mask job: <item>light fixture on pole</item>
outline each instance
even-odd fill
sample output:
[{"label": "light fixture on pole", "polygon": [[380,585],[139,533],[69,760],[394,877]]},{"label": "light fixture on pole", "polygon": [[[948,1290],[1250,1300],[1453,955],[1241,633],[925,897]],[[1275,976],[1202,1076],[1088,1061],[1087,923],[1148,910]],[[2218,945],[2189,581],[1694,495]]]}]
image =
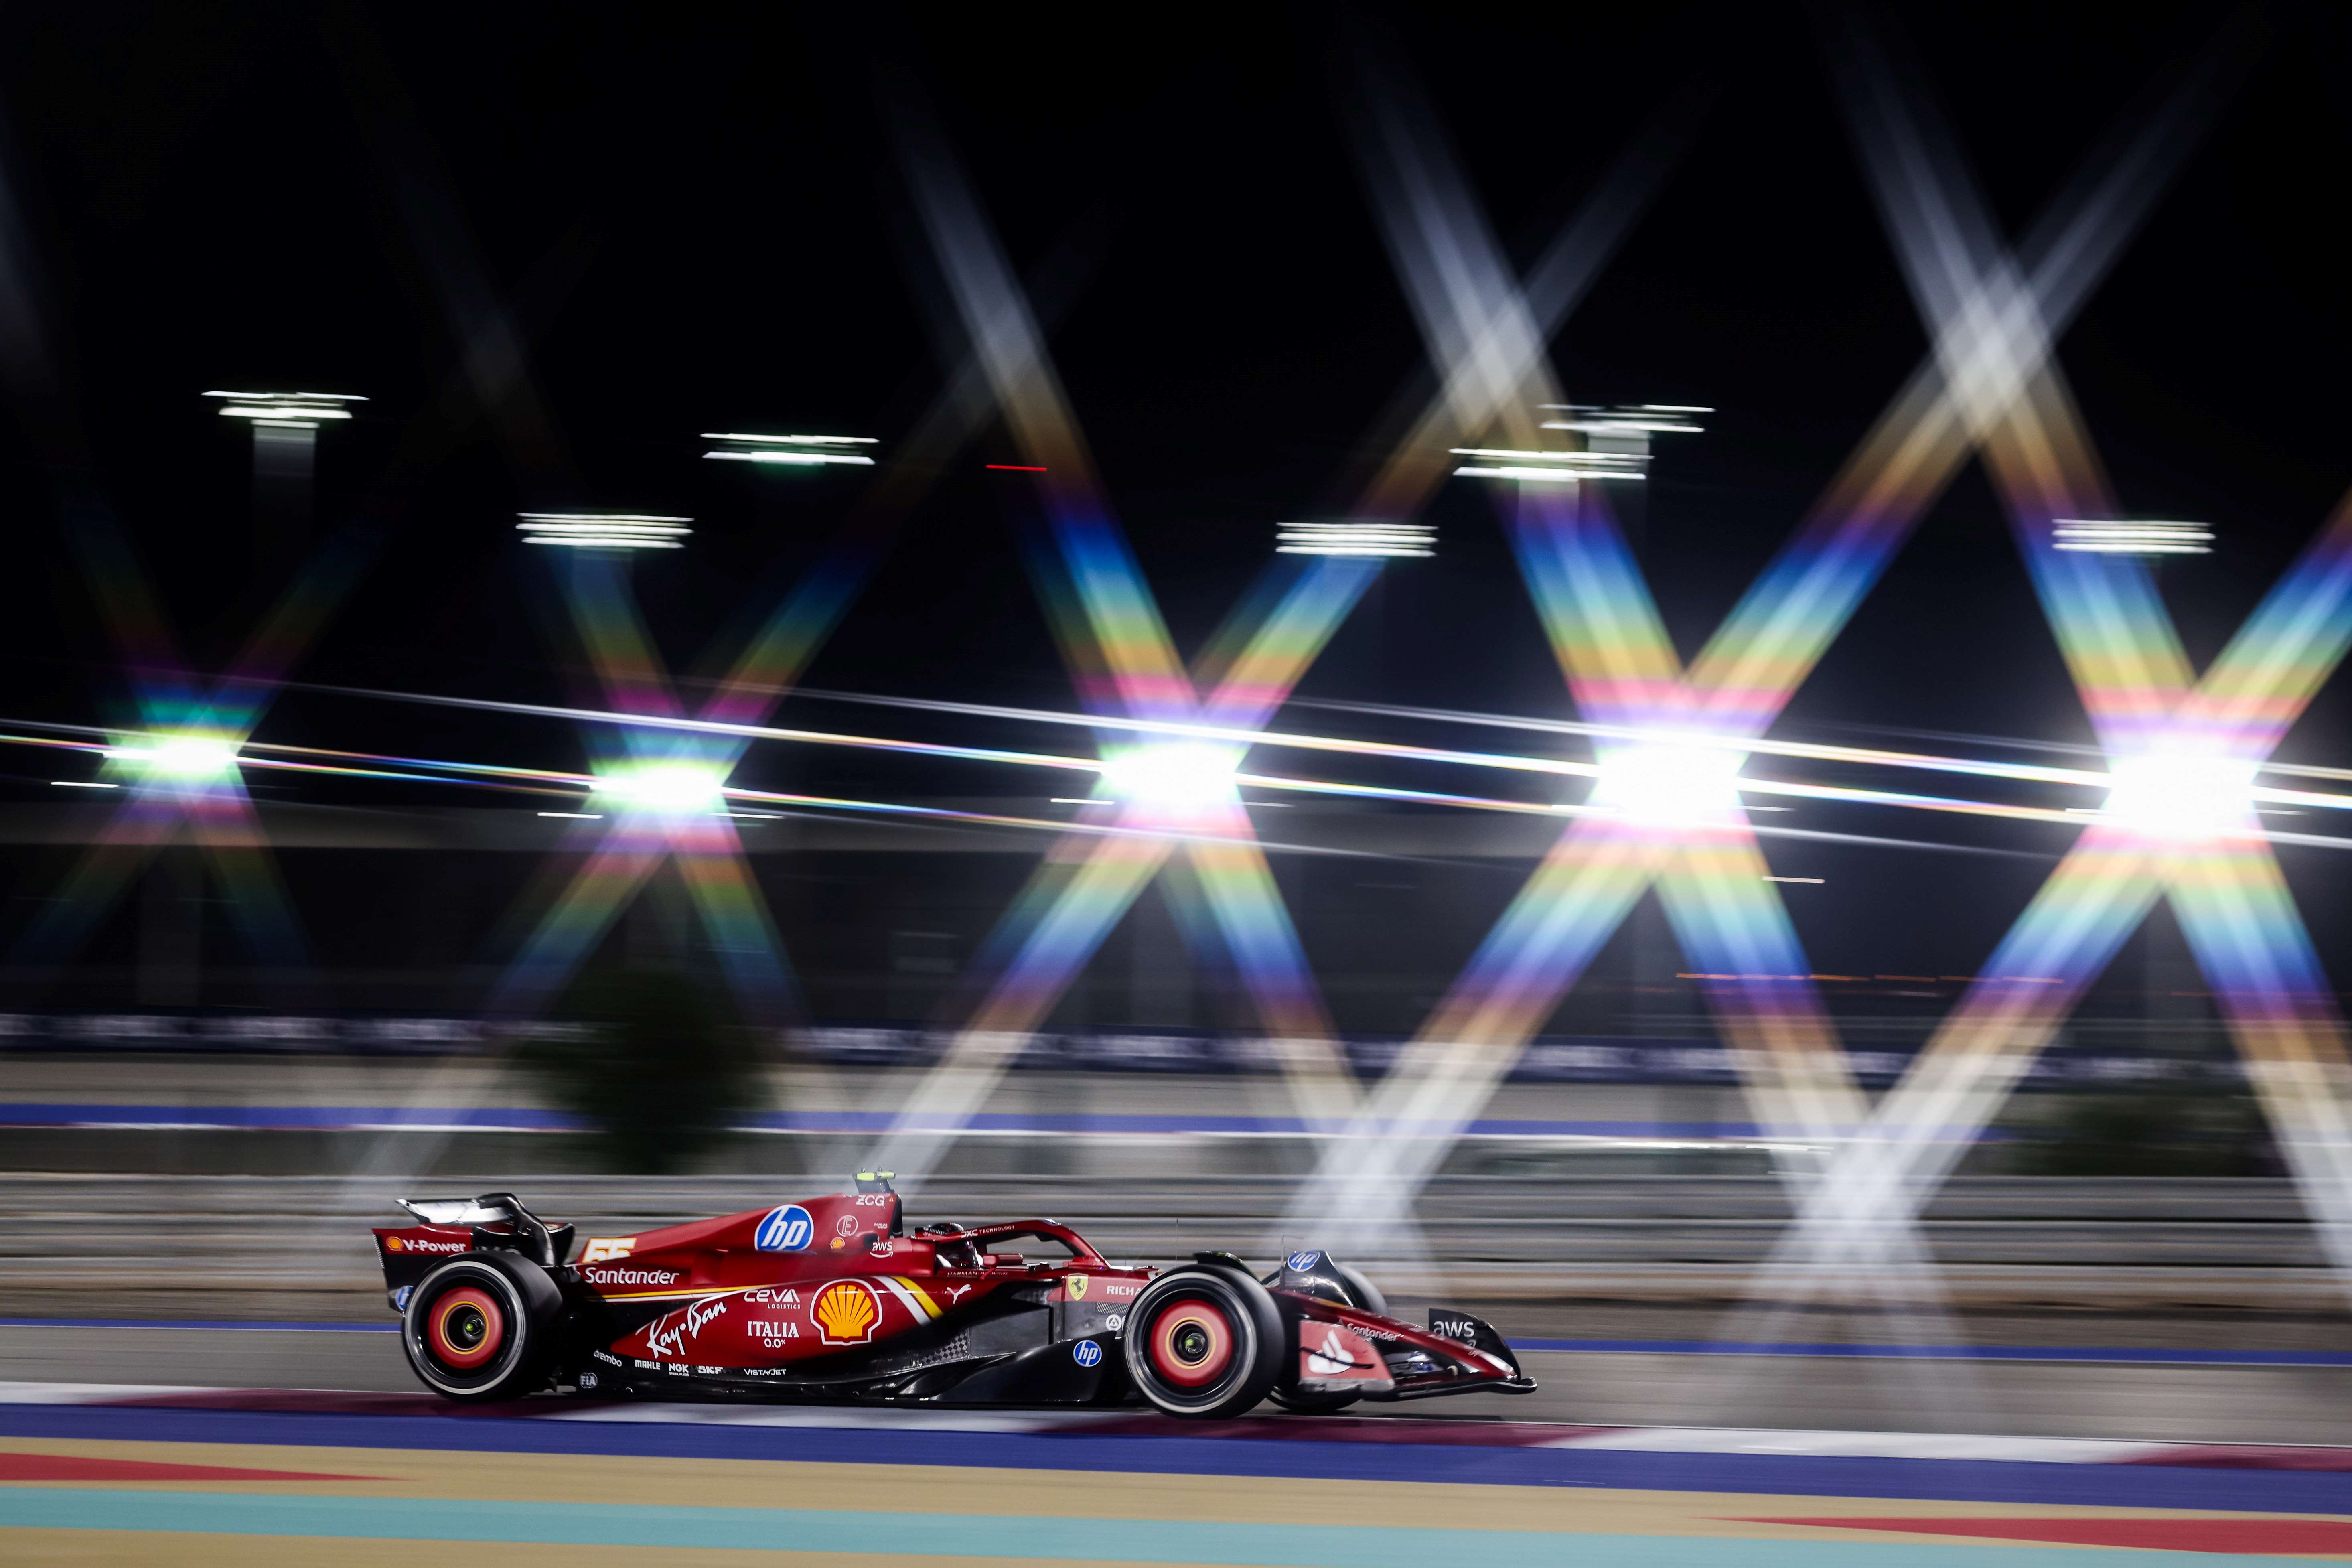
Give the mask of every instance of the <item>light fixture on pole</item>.
[{"label": "light fixture on pole", "polygon": [[1545,432],[1558,432],[1558,445],[1538,449],[1474,447],[1452,448],[1453,455],[1480,460],[1455,468],[1455,475],[1543,483],[1573,483],[1582,480],[1640,480],[1645,479],[1656,434],[1700,432],[1693,416],[1713,411],[1699,405],[1590,405],[1549,404],[1538,406],[1548,416],[1539,426]]},{"label": "light fixture on pole", "polygon": [[306,552],[310,530],[317,434],[322,425],[352,420],[352,405],[368,401],[362,395],[302,392],[281,393],[212,390],[203,395],[221,400],[220,417],[247,420],[252,433],[255,523],[263,558],[276,557],[288,566]]},{"label": "light fixture on pole", "polygon": [[1437,531],[1432,525],[1365,521],[1326,522],[1278,522],[1276,553],[1369,557],[1432,557]]},{"label": "light fixture on pole", "polygon": [[2210,553],[2214,534],[2209,528],[2198,523],[2180,521],[2054,519],[2053,548],[2064,552],[2149,556]]},{"label": "light fixture on pole", "polygon": [[703,433],[701,439],[720,444],[702,456],[707,459],[730,460],[782,467],[810,468],[832,466],[874,466],[874,457],[859,449],[878,445],[877,438],[824,435],[773,435],[734,433]]},{"label": "light fixture on pole", "polygon": [[527,543],[594,550],[627,551],[683,548],[684,540],[691,533],[692,518],[634,514],[583,513],[520,513],[517,527]]}]

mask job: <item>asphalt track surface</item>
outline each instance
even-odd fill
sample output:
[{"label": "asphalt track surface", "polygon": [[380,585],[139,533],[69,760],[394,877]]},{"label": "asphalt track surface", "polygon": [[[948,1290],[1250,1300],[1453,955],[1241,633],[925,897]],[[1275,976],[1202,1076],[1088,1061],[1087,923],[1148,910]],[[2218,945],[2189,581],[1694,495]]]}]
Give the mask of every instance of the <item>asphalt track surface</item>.
[{"label": "asphalt track surface", "polygon": [[[1407,1405],[1359,1406],[1363,1418],[1976,1434],[2190,1442],[2352,1445],[2352,1357],[2317,1352],[2268,1363],[2212,1359],[2218,1352],[2108,1352],[2055,1347],[2020,1360],[1879,1355],[1527,1350],[1522,1360],[1541,1388],[1528,1396],[1482,1394]],[[282,1327],[0,1322],[0,1382],[144,1384],[408,1394],[418,1391],[386,1319],[385,1325]],[[2176,1362],[2168,1353],[2209,1357]]]},{"label": "asphalt track surface", "polygon": [[[2139,1568],[2352,1558],[2352,1358],[2320,1352],[2264,1363],[2116,1358],[2060,1347],[2032,1359],[1530,1349],[1538,1395],[1466,1397],[1356,1416],[1181,1423],[1135,1412],[993,1412],[619,1404],[548,1398],[463,1411],[422,1394],[382,1328],[0,1322],[0,1563],[33,1564],[167,1561],[191,1568],[403,1563],[465,1553],[531,1568],[779,1563],[835,1568],[1025,1563],[1265,1565],[1269,1568],[2042,1568],[2092,1551],[2122,1552]],[[1995,1401],[2005,1427],[1966,1413],[1969,1389]]]}]

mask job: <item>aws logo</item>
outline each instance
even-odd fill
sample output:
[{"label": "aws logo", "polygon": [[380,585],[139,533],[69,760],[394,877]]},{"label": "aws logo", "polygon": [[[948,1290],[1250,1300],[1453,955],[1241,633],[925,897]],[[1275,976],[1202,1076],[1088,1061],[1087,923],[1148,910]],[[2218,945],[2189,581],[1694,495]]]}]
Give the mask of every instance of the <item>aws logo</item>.
[{"label": "aws logo", "polygon": [[829,1345],[869,1342],[881,1316],[880,1301],[871,1288],[855,1279],[843,1279],[827,1285],[814,1296],[808,1310],[809,1319],[819,1328],[821,1340]]}]

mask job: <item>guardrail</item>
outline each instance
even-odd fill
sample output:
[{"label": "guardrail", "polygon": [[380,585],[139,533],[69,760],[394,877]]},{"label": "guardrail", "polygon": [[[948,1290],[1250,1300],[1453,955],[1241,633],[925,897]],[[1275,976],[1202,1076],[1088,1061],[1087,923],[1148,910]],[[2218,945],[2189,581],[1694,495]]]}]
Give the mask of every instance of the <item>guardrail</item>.
[{"label": "guardrail", "polygon": [[[246,1054],[278,1052],[368,1057],[496,1056],[518,1040],[578,1038],[588,1026],[544,1020],[501,1020],[459,1015],[273,1014],[198,1011],[0,1012],[0,1051],[37,1051]],[[1286,1053],[1264,1037],[1211,1030],[1049,1030],[1031,1036],[1009,1064],[1017,1071],[1214,1074],[1280,1072]],[[1730,1085],[1742,1081],[1738,1052],[1706,1038],[1576,1035],[1532,1040],[1507,1077],[1513,1082]],[[2179,1089],[2242,1082],[2242,1066],[2224,1048],[2206,1054],[2152,1052],[2096,1038],[2061,1041],[2035,1056],[2021,1080],[2028,1089],[2160,1087]],[[839,1068],[919,1068],[940,1059],[952,1037],[951,1031],[884,1024],[835,1024],[781,1031],[776,1045],[789,1056]],[[1866,1087],[1884,1088],[1901,1077],[1918,1049],[1916,1042],[1847,1048],[1846,1068]],[[1338,1042],[1352,1070],[1366,1077],[1385,1074],[1409,1042],[1401,1037],[1352,1036]]]}]

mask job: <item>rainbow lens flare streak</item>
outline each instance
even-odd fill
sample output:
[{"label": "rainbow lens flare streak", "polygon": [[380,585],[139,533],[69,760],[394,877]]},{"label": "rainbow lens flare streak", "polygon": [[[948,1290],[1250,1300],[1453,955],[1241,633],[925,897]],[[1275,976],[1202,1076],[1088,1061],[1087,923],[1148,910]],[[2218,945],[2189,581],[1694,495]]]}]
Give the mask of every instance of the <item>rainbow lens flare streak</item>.
[{"label": "rainbow lens flare streak", "polygon": [[[1217,934],[1260,1018],[1313,1102],[1301,1110],[1330,1115],[1326,1099],[1344,1083],[1322,1002],[1238,792],[1237,769],[1247,746],[1231,742],[1135,740],[1114,732],[1107,737],[1088,826],[1118,828],[1116,837],[1069,836],[1055,846],[982,952],[978,968],[999,977],[939,1064],[916,1087],[873,1162],[913,1179],[929,1170],[1108,936],[1177,851],[1194,875],[1167,884],[1186,931]],[[1372,561],[1331,557],[1279,560],[1211,646],[1212,683],[1203,693],[1181,666],[1138,567],[1099,508],[1070,508],[1049,484],[1045,499],[1065,558],[1074,555],[1066,595],[1049,587],[1042,597],[1089,704],[1160,721],[1202,723],[1244,733],[1266,721],[1379,570]]]},{"label": "rainbow lens flare streak", "polygon": [[[1654,882],[1694,964],[1715,973],[1795,976],[1810,973],[1730,781],[1744,751],[1774,720],[1969,450],[1967,430],[1929,363],[1888,408],[1810,518],[1686,670],[1680,667],[1631,552],[1589,486],[1528,489],[1509,523],[1520,567],[1580,712],[1598,724],[1654,733],[1654,742],[1602,743],[1599,802],[1609,805],[1610,772],[1656,772],[1662,756],[1703,775],[1716,760],[1724,787],[1662,820],[1580,815],[1503,917],[1347,1139],[1336,1142],[1292,1211],[1295,1222],[1348,1226],[1353,1246],[1370,1246],[1408,1212],[1413,1195],[1643,891]],[[1491,342],[1533,332],[1495,244],[1442,152],[1425,145],[1374,163],[1376,204],[1432,353],[1444,364],[1479,343],[1487,363],[1525,367],[1517,406],[1557,401],[1538,341]],[[1711,982],[1709,1001],[1739,1051],[1760,1123],[1784,1136],[1833,1137],[1859,1120],[1860,1101],[1809,980]],[[1477,365],[1448,367],[1449,384],[1475,379]],[[1507,438],[1528,443],[1534,432],[1505,424]],[[1400,1129],[1414,1134],[1404,1154],[1390,1141]],[[1389,124],[1390,143],[1410,142],[1409,129]]]},{"label": "rainbow lens flare streak", "polygon": [[[509,967],[492,1003],[499,1011],[536,1012],[565,984],[625,907],[667,862],[675,864],[746,1018],[774,1019],[793,1004],[795,990],[770,911],[761,897],[727,806],[726,781],[751,742],[740,735],[627,725],[588,727],[602,823],[583,825],[588,856],[549,905]],[[583,643],[614,710],[634,716],[674,720],[686,714],[635,604],[622,559],[603,552],[575,552],[562,560],[563,591]],[[768,619],[700,711],[712,723],[741,726],[762,720],[839,618],[871,563],[863,547],[828,558]]]},{"label": "rainbow lens flare streak", "polygon": [[255,957],[289,972],[305,961],[307,946],[242,778],[240,751],[286,680],[288,673],[373,554],[373,536],[359,530],[341,531],[313,555],[260,622],[224,676],[207,683],[183,660],[140,562],[111,520],[94,502],[85,501],[68,519],[68,530],[122,663],[141,726],[105,749],[106,771],[127,793],[20,943],[20,962],[59,963],[80,948],[131,881],[160,851],[184,837],[200,848],[226,896],[232,922]]},{"label": "rainbow lens flare streak", "polygon": [[[2038,589],[2101,739],[2116,756],[2109,808],[2091,822],[1920,1056],[1833,1164],[1819,1198],[1759,1279],[1756,1291],[1782,1298],[1821,1289],[1881,1261],[1889,1238],[1908,1234],[1922,1205],[2158,899],[2168,899],[2286,1152],[2338,1270],[2352,1271],[2352,1131],[2342,1094],[2348,1068],[2344,1026],[2306,931],[2254,815],[2248,781],[2352,643],[2352,501],[2346,504],[2204,675],[2194,682],[2143,562],[2054,550],[2051,523],[2080,509],[2011,489],[2016,527]],[[2019,975],[2054,977],[2060,984],[2022,984]],[[2019,477],[1998,454],[1996,473]]]},{"label": "rainbow lens flare streak", "polygon": [[[1090,461],[1030,310],[970,188],[944,148],[908,132],[907,174],[938,261],[1006,422],[1029,468],[1055,549],[1034,563],[1048,618],[1086,709],[1137,721],[1209,724],[1246,735],[1263,728],[1371,581],[1377,563],[1341,557],[1278,560],[1212,641],[1196,672],[1181,660],[1144,578],[1094,479]],[[1346,1080],[1318,993],[1240,799],[1235,775],[1248,742],[1140,742],[1115,733],[1105,735],[1096,813],[1121,826],[1172,836],[1064,839],[1051,850],[982,953],[982,971],[998,976],[940,1062],[918,1083],[874,1160],[915,1179],[929,1171],[1127,910],[1180,847],[1195,879],[1175,884],[1180,919],[1188,931],[1218,931],[1264,1023],[1302,1068],[1292,1082],[1319,1081],[1328,1094]],[[1206,910],[1189,904],[1194,884]]]},{"label": "rainbow lens flare streak", "polygon": [[2142,560],[2056,549],[2058,519],[2113,515],[2105,484],[2065,384],[2030,311],[2001,308],[2015,281],[1981,205],[1963,181],[1920,180],[1920,167],[1959,168],[1958,158],[1919,155],[1935,132],[1915,107],[1882,97],[1880,134],[1893,153],[1874,168],[1915,299],[1962,395],[2062,654],[2111,765],[2109,799],[1985,966],[1991,976],[2053,975],[2054,986],[1980,978],[1839,1160],[1753,1288],[1780,1297],[1830,1287],[1881,1258],[1891,1239],[1916,1237],[1916,1212],[2158,898],[2168,898],[2275,1129],[2339,1275],[2352,1269],[2352,1126],[2343,1093],[2352,1065],[2334,998],[2254,811],[2253,777],[2352,645],[2352,497],[2198,679]]}]

